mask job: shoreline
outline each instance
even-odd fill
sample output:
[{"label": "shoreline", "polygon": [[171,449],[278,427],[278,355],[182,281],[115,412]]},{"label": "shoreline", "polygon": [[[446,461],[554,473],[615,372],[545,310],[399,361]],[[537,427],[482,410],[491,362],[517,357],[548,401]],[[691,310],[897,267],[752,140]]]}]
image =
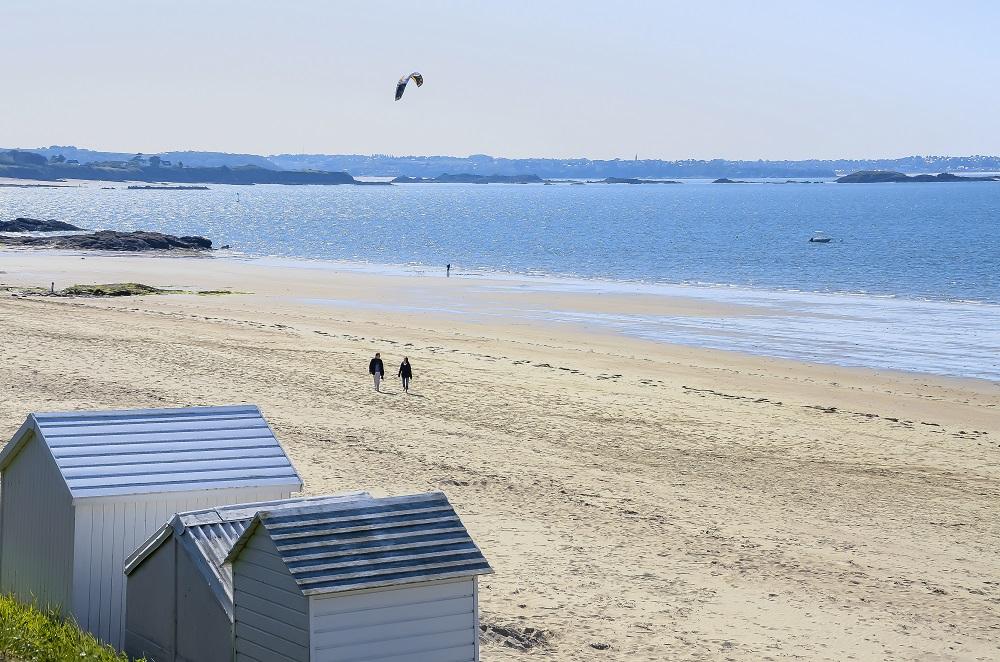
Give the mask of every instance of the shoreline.
[{"label": "shoreline", "polygon": [[[101,265],[106,278],[123,278],[160,287],[165,283],[142,281],[174,274],[159,267],[180,260],[198,260],[198,271],[226,274],[235,279],[229,289],[247,291],[238,281],[244,277],[308,284],[300,295],[288,295],[299,304],[352,309],[378,309],[385,313],[444,315],[477,323],[504,315],[528,323],[549,324],[611,334],[626,339],[829,366],[1000,383],[1000,304],[928,300],[874,295],[829,293],[726,286],[652,283],[453,270],[451,279],[423,265],[387,265],[359,262],[234,255],[150,254],[122,254],[76,251],[14,249],[0,252],[0,264],[15,265],[10,274],[0,274],[0,281],[21,285],[48,286],[44,264],[76,265],[83,261]],[[385,304],[360,296],[328,296],[327,289],[307,287],[310,281],[333,283],[343,278],[390,282],[403,296],[390,296]],[[60,277],[84,279],[90,270],[64,269]],[[10,277],[20,272],[38,275],[44,282],[34,283]],[[185,289],[200,289],[189,282]]]},{"label": "shoreline", "polygon": [[[0,436],[8,439],[29,412],[250,403],[260,406],[305,482],[306,497],[360,488],[382,496],[443,489],[497,572],[479,585],[482,624],[545,631],[547,642],[533,654],[574,662],[592,661],[595,641],[609,644],[600,657],[611,662],[660,662],[665,659],[758,660],[770,655],[819,660],[989,659],[997,654],[1000,547],[995,515],[1000,492],[1000,383],[822,365],[635,339],[592,324],[552,323],[548,310],[582,310],[756,319],[754,308],[655,296],[537,292],[532,288],[488,287],[470,279],[421,278],[268,267],[237,261],[0,253],[0,282],[31,284],[132,281],[183,288],[250,292],[220,296],[184,294],[115,298],[1,297]],[[382,351],[389,373],[382,394],[375,393],[365,368],[373,352]],[[405,395],[391,375],[404,354],[415,367],[411,392]],[[483,657],[496,662],[520,662],[526,653],[486,642]],[[461,307],[458,314],[405,309],[420,302]],[[507,313],[510,309],[546,311],[535,318]],[[326,297],[337,301],[317,306],[300,300]]]},{"label": "shoreline", "polygon": [[[619,279],[603,276],[588,276],[542,272],[521,272],[492,270],[486,267],[463,267],[453,264],[452,273],[455,278],[521,282],[532,285],[544,285],[617,292],[623,294],[639,293],[681,297],[713,292],[744,293],[750,295],[771,294],[778,295],[859,298],[977,306],[1000,307],[1000,300],[968,299],[894,293],[884,293],[861,290],[813,290],[788,287],[712,282],[678,282],[641,279]],[[203,254],[174,254],[164,251],[137,253],[106,251],[82,251],[29,247],[7,247],[0,250],[0,258],[5,253],[40,253],[71,256],[113,258],[171,258],[190,257],[262,265],[290,269],[309,269],[391,276],[438,277],[443,273],[444,266],[422,263],[382,263],[343,259],[246,253],[233,249],[217,248]],[[46,232],[0,233],[13,236],[47,236],[84,233],[115,229],[108,227],[99,227],[73,232]]]}]

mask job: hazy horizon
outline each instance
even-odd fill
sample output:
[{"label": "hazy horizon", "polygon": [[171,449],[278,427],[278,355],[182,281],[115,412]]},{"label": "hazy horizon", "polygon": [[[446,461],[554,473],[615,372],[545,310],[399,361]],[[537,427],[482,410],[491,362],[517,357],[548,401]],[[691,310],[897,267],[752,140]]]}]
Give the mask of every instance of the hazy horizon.
[{"label": "hazy horizon", "polygon": [[[610,5],[596,2],[508,3],[501,7],[438,0],[413,7],[378,1],[365,4],[159,1],[136,4],[113,0],[92,3],[8,1],[2,5],[5,104],[0,104],[0,145],[27,148],[62,144],[119,152],[212,151],[265,155],[296,154],[489,155],[508,158],[709,160],[889,159],[915,155],[1000,155],[1000,88],[991,84],[1000,63],[992,32],[1000,20],[1000,5],[979,1],[950,6],[929,2],[841,3],[834,7],[781,1],[759,6],[724,1],[709,7],[680,3]],[[422,71],[427,83],[394,102],[391,96],[397,77],[412,70]]]},{"label": "hazy horizon", "polygon": [[[532,159],[573,160],[615,160],[632,161],[636,156],[629,157],[625,156],[603,159],[582,154],[574,156],[555,156],[544,154],[511,157],[502,155],[477,152],[465,154],[454,153],[394,154],[359,152],[288,152],[260,153],[192,148],[170,148],[157,151],[108,148],[76,144],[53,144],[28,146],[20,145],[0,145],[0,149],[13,149],[23,151],[46,150],[62,148],[69,148],[102,153],[135,154],[152,155],[183,152],[228,154],[233,156],[242,155],[266,158],[282,156],[355,156],[359,157],[384,156],[391,158],[450,158],[463,159],[479,156],[486,156],[499,159],[524,160]],[[950,158],[999,157],[999,153],[959,154],[948,153],[934,154],[923,154],[914,152],[888,156],[848,156],[785,158],[779,157],[764,159],[753,157],[734,159],[726,159],[722,157],[682,157],[674,159],[665,159],[638,155],[640,160],[685,161],[710,161],[714,159],[732,161],[771,161],[775,162],[790,161],[871,161],[892,160],[913,157]]]}]

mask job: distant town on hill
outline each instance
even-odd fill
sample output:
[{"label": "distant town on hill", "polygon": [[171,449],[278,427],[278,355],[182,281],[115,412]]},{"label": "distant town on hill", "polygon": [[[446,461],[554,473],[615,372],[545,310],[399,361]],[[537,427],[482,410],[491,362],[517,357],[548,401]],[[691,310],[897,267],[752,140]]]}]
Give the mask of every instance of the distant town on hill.
[{"label": "distant town on hill", "polygon": [[[1000,172],[1000,156],[912,156],[894,159],[778,160],[701,160],[615,159],[611,160],[534,158],[511,159],[478,154],[465,157],[441,156],[282,154],[268,156],[200,151],[176,151],[148,154],[96,151],[69,145],[15,150],[21,161],[34,159],[32,164],[14,163],[3,155],[12,151],[0,149],[0,176],[35,178],[105,178],[181,182],[251,183],[352,183],[350,177],[385,177],[438,178],[446,174],[497,176],[532,176],[544,179],[662,178],[722,178],[739,177],[812,178],[833,177],[858,171],[886,170],[902,173],[975,172]],[[24,165],[30,165],[49,176],[31,177],[25,173]]]}]

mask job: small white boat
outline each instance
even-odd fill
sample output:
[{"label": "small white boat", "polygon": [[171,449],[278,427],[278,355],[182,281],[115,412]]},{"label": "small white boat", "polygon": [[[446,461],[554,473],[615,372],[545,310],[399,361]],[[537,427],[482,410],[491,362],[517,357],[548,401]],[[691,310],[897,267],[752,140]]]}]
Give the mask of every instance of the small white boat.
[{"label": "small white boat", "polygon": [[810,243],[828,243],[832,241],[832,238],[821,231],[815,231],[812,236],[809,240]]}]

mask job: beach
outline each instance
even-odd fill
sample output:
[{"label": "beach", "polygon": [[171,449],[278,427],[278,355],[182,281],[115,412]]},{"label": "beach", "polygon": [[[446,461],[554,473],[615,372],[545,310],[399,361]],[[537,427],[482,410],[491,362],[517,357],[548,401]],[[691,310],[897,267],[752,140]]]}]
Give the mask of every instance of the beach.
[{"label": "beach", "polygon": [[[303,476],[308,496],[362,488],[380,496],[443,489],[496,571],[479,583],[484,660],[991,660],[1000,656],[1000,382],[819,364],[651,340],[595,322],[593,315],[744,318],[768,314],[757,304],[690,296],[543,287],[528,281],[350,270],[237,259],[108,256],[8,251],[0,254],[0,284],[15,287],[130,282],[195,291],[229,290],[234,294],[174,294],[114,299],[0,295],[0,436],[8,440],[30,411],[257,403]],[[386,393],[374,393],[366,368],[376,350],[387,360]],[[414,364],[412,392],[404,395],[394,374],[403,355]]]}]

